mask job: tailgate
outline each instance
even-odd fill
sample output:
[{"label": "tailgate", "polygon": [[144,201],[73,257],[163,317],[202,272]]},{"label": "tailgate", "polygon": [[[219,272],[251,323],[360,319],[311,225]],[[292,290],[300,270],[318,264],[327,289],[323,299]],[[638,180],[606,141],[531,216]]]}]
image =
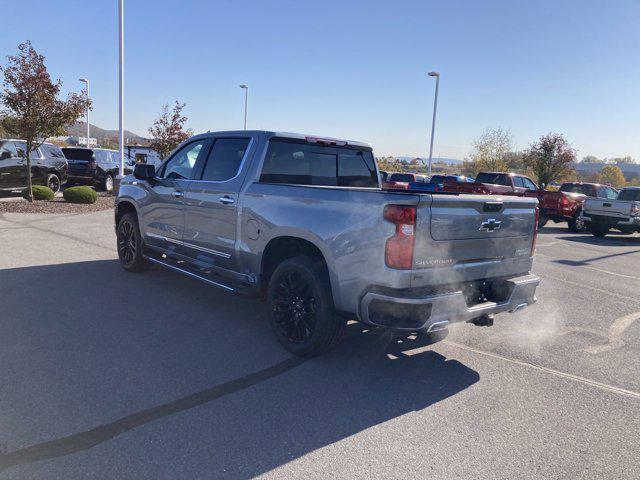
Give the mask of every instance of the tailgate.
[{"label": "tailgate", "polygon": [[623,219],[627,219],[631,214],[631,208],[633,202],[605,199],[590,199],[585,202],[584,211],[587,214],[616,217]]},{"label": "tailgate", "polygon": [[508,259],[524,258],[529,259],[534,230],[537,199],[509,196],[505,197],[468,195],[422,195],[418,206],[414,252],[414,269],[450,265],[476,264],[486,262],[498,262]]}]

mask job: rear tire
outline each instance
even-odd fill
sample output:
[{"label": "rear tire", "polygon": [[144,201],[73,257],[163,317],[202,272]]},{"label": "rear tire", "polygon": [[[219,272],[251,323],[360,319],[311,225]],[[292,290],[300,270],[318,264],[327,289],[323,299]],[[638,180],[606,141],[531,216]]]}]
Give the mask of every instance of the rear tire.
[{"label": "rear tire", "polygon": [[46,179],[46,183],[45,185],[49,188],[55,193],[59,192],[61,187],[61,183],[60,180],[58,176],[54,174],[49,174]]},{"label": "rear tire", "polygon": [[569,230],[574,233],[579,233],[584,232],[588,229],[586,224],[580,215],[582,213],[580,209],[572,218],[567,221]]},{"label": "rear tire", "polygon": [[334,347],[341,339],[346,327],[346,321],[334,311],[334,307],[329,280],[325,269],[308,257],[298,256],[284,261],[277,266],[270,279],[267,291],[267,302],[271,327],[280,344],[288,351],[301,357],[313,357],[325,352]]},{"label": "rear tire", "polygon": [[146,270],[150,265],[143,255],[143,243],[139,228],[137,217],[134,213],[129,212],[124,214],[119,220],[117,230],[117,246],[118,254],[121,266],[127,271],[132,272],[140,272]]},{"label": "rear tire", "polygon": [[591,231],[594,236],[599,238],[603,238],[606,236],[610,229],[607,227],[602,226],[598,225],[591,225]]}]

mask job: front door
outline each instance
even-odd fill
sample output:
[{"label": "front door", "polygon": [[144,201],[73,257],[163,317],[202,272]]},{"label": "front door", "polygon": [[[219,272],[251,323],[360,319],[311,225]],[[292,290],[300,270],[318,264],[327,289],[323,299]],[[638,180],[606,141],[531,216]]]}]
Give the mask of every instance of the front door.
[{"label": "front door", "polygon": [[199,262],[230,271],[229,273],[238,271],[237,259],[235,253],[238,206],[238,193],[242,185],[247,166],[250,147],[252,143],[250,137],[220,137],[213,140],[212,147],[195,180],[191,182],[185,196],[185,224],[183,244],[190,256]]},{"label": "front door", "polygon": [[148,200],[141,208],[141,228],[145,243],[150,246],[159,248],[170,253],[174,251],[181,253],[181,248],[184,226],[184,194],[193,175],[198,158],[203,155],[209,139],[199,139],[185,145],[171,156],[160,168],[155,179],[147,182],[148,193]]}]

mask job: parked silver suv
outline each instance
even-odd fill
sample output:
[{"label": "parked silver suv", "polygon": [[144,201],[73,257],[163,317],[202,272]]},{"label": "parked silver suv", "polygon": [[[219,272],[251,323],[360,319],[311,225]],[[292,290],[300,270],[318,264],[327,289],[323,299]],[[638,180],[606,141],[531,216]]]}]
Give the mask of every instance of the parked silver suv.
[{"label": "parked silver suv", "polygon": [[154,165],[137,165],[133,175],[122,180],[115,213],[118,253],[123,268],[135,272],[155,263],[228,291],[259,297],[267,302],[273,332],[286,349],[298,355],[316,355],[338,342],[348,318],[397,330],[431,333],[444,328],[452,321],[469,321],[490,325],[493,313],[518,310],[534,302],[538,278],[530,273],[536,236],[537,199],[532,198],[383,191],[370,145],[358,142],[266,131],[239,131],[202,134],[187,140],[155,170]]}]

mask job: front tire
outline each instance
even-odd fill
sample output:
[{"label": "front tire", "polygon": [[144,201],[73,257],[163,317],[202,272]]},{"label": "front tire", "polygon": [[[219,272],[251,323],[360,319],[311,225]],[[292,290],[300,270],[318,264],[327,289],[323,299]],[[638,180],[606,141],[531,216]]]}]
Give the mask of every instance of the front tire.
[{"label": "front tire", "polygon": [[137,217],[133,212],[123,214],[118,223],[117,232],[117,248],[121,267],[130,272],[141,272],[148,268],[149,264],[143,255],[143,243],[138,223]]},{"label": "front tire", "polygon": [[308,257],[298,256],[284,261],[277,267],[271,276],[267,291],[267,301],[271,326],[278,341],[286,350],[298,356],[307,357],[316,356],[334,347],[341,339],[346,327],[346,321],[335,313],[328,276],[325,269]]},{"label": "front tire", "polygon": [[113,175],[107,172],[101,186],[101,190],[106,191],[104,192],[111,193],[113,190]]},{"label": "front tire", "polygon": [[61,187],[61,183],[59,178],[57,175],[53,174],[48,174],[46,180],[46,186],[51,189],[54,193],[58,193],[59,192]]},{"label": "front tire", "polygon": [[576,233],[580,233],[586,231],[587,227],[586,223],[581,216],[581,211],[578,211],[574,216],[574,217],[568,220],[568,228],[571,232]]}]

